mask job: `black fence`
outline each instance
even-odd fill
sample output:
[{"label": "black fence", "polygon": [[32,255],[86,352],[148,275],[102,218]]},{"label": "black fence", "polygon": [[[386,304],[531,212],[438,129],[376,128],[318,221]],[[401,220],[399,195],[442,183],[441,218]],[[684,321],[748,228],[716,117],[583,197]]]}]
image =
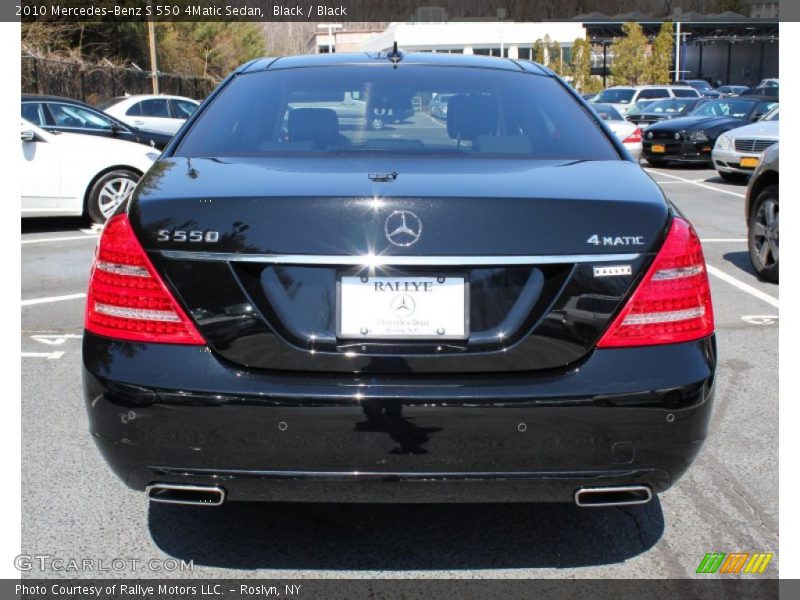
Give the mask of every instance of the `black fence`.
[{"label": "black fence", "polygon": [[[23,56],[21,67],[21,93],[31,93],[57,95],[81,100],[91,104],[96,104],[111,98],[128,94],[152,94],[152,80],[149,72],[128,68],[106,66]],[[183,96],[201,100],[211,92],[217,83],[210,78],[171,74],[158,74],[159,93]]]}]

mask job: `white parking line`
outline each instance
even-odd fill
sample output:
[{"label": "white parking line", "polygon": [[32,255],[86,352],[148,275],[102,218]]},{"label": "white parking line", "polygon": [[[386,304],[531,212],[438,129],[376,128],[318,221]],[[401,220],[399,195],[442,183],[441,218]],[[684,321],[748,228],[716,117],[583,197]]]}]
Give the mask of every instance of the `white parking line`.
[{"label": "white parking line", "polygon": [[24,300],[21,303],[22,306],[28,306],[49,303],[64,301],[68,300],[72,300],[86,297],[86,293],[78,293],[80,294],[75,294],[60,296],[49,297],[39,298]]},{"label": "white parking line", "polygon": [[22,352],[21,355],[24,358],[44,358],[50,360],[57,360],[61,358],[65,353],[64,351],[56,351],[54,352],[47,352],[43,353],[35,352]]},{"label": "white parking line", "polygon": [[701,239],[701,243],[738,243],[745,242],[748,240],[745,238],[704,238],[706,239]]},{"label": "white parking line", "polygon": [[753,296],[767,303],[776,308],[779,308],[779,300],[757,289],[710,265],[707,265],[707,269],[708,273]]},{"label": "white parking line", "polygon": [[52,238],[40,238],[28,240],[22,240],[20,244],[25,244],[46,243],[64,241],[87,239],[96,239],[98,236],[98,234],[83,234],[85,235],[77,236],[62,237]]},{"label": "white parking line", "polygon": [[700,181],[683,178],[669,173],[665,173],[661,171],[655,171],[651,169],[644,169],[649,173],[657,175],[661,175],[672,178],[680,182],[692,184],[702,188],[734,196],[741,198],[745,198],[745,194],[725,190],[709,185]]}]

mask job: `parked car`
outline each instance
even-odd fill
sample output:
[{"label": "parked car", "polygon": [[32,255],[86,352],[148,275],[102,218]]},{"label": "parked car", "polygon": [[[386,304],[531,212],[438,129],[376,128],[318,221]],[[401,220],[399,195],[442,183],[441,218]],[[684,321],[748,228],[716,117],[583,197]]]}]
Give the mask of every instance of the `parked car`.
[{"label": "parked car", "polygon": [[675,85],[686,86],[690,86],[697,90],[702,97],[711,98],[718,98],[722,95],[719,91],[714,89],[709,82],[701,79],[693,79],[691,80],[680,80],[675,82]]},{"label": "parked car", "polygon": [[779,96],[779,87],[769,86],[771,87],[764,87],[748,88],[741,93],[740,96],[758,96],[777,100]]},{"label": "parked car", "polygon": [[760,88],[779,88],[779,78],[767,78],[769,79],[764,79],[760,81],[757,87]]},{"label": "parked car", "polygon": [[[154,501],[217,505],[229,500],[288,500],[309,502],[560,501],[586,506],[642,504],[677,481],[698,453],[710,423],[716,364],[713,313],[702,247],[693,227],[669,204],[659,186],[625,153],[621,144],[566,83],[535,63],[472,55],[395,53],[323,54],[257,60],[240,67],[195,114],[140,183],[130,201],[103,228],[89,284],[83,346],[83,396],[93,439],[116,474]],[[321,89],[378,92],[389,98],[449,96],[446,123],[424,118],[393,125],[392,134],[363,128],[341,129],[331,107],[291,110],[285,141],[280,126],[292,94]]]},{"label": "parked car", "polygon": [[636,122],[637,118],[646,110],[646,108],[655,102],[660,101],[654,99],[650,99],[646,100],[640,100],[631,105],[623,117],[632,122]]},{"label": "parked car", "polygon": [[726,85],[718,87],[717,90],[722,97],[730,97],[742,95],[748,88],[748,86],[736,85]]},{"label": "parked car", "polygon": [[450,100],[454,94],[439,94],[432,99],[429,110],[431,116],[441,119],[446,119],[447,117],[448,105]]},{"label": "parked car", "polygon": [[718,136],[722,133],[759,119],[778,103],[758,97],[734,97],[736,98],[709,99],[687,116],[668,120],[653,124],[644,131],[643,142],[643,156],[652,165],[661,165],[671,162],[698,163],[712,165],[711,152]]},{"label": "parked car", "polygon": [[148,131],[153,131],[173,136],[189,116],[191,116],[199,105],[197,101],[186,97],[163,95],[133,95],[114,98],[106,102],[99,104],[97,108],[133,127]]},{"label": "parked car", "polygon": [[148,170],[159,154],[149,146],[113,139],[69,133],[50,133],[21,118],[21,197],[23,217],[86,216],[101,224],[129,197],[142,174]]},{"label": "parked car", "polygon": [[768,281],[777,283],[779,279],[779,145],[775,144],[764,151],[762,158],[748,185],[745,203],[745,215],[748,228],[748,246],[751,262],[758,275]]},{"label": "parked car", "polygon": [[655,100],[669,98],[685,97],[692,98],[701,97],[698,91],[689,86],[650,85],[646,86],[616,86],[604,89],[592,102],[614,105],[625,116],[628,109],[640,100],[651,99]]},{"label": "parked car", "polygon": [[78,133],[113,138],[125,141],[150,145],[159,150],[163,150],[173,136],[155,132],[151,132],[133,127],[82,102],[64,97],[29,94],[23,94],[21,98],[21,116],[29,122],[51,133]]},{"label": "parked car", "polygon": [[597,97],[598,93],[589,93],[585,94],[582,94],[582,98],[588,102],[592,101],[593,99]]},{"label": "parked car", "polygon": [[712,154],[712,158],[714,165],[722,179],[729,181],[741,180],[751,175],[759,163],[762,153],[770,146],[779,142],[779,107],[775,107],[757,122],[731,130],[718,136]]},{"label": "parked car", "polygon": [[687,115],[707,100],[703,98],[677,98],[656,101],[647,107],[634,120],[629,115],[628,119],[633,121],[641,127],[645,128],[657,122]]},{"label": "parked car", "polygon": [[642,153],[642,130],[635,124],[628,121],[611,105],[601,104],[596,103],[591,105],[595,111],[623,144],[633,159],[638,162]]}]

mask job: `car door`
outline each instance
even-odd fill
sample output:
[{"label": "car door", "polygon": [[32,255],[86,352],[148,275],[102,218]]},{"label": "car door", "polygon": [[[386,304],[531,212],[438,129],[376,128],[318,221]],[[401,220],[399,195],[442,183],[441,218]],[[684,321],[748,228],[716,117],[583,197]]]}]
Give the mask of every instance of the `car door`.
[{"label": "car door", "polygon": [[[22,137],[21,142],[20,185],[20,191],[23,215],[30,213],[52,212],[57,214],[63,207],[63,196],[61,186],[63,163],[63,149],[56,138],[50,137],[45,137],[24,122],[21,126]],[[33,134],[33,139],[25,139],[25,133]]]},{"label": "car door", "polygon": [[150,98],[134,103],[126,112],[126,119],[135,127],[150,131],[154,131],[170,135],[174,135],[180,127],[182,121],[171,117],[169,106],[169,102],[167,98]]}]

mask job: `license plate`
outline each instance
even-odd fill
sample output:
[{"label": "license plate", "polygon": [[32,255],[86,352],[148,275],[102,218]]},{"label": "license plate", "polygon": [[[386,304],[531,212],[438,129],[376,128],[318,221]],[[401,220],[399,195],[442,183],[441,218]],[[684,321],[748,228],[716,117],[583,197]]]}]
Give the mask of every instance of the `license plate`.
[{"label": "license plate", "polygon": [[759,158],[753,157],[744,157],[740,159],[740,167],[745,168],[753,168],[757,167],[759,162]]},{"label": "license plate", "polygon": [[654,144],[653,146],[652,144],[651,151],[654,153],[665,153],[666,149],[665,145]]},{"label": "license plate", "polygon": [[338,285],[338,311],[337,334],[339,338],[354,339],[466,339],[468,335],[468,286],[464,276],[420,276],[389,277],[379,276],[341,276]]}]

